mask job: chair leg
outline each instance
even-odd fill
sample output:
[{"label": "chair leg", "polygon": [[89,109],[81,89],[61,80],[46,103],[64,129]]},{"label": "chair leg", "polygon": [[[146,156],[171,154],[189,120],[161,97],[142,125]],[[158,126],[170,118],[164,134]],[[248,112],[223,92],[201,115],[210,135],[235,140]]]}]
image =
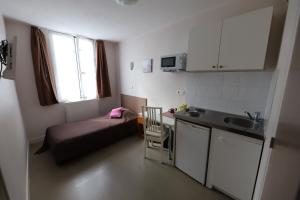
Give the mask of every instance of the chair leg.
[{"label": "chair leg", "polygon": [[163,141],[161,141],[160,151],[161,157],[161,163],[163,163],[163,156],[164,158],[163,153]]},{"label": "chair leg", "polygon": [[147,140],[145,135],[144,144],[144,157],[146,160],[147,156]]}]

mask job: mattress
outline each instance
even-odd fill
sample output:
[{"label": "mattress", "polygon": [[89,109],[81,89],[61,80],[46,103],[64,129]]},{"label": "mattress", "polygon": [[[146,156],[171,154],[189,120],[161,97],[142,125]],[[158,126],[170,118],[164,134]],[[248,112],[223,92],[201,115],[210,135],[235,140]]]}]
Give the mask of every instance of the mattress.
[{"label": "mattress", "polygon": [[55,160],[59,164],[68,160],[73,159],[106,146],[126,137],[137,133],[137,126],[136,117],[132,116],[128,117],[125,113],[122,118],[118,119],[111,119],[107,116],[99,117],[76,122],[67,123],[60,125],[49,127],[46,132],[46,135],[43,147],[44,150],[49,149],[53,155]]}]

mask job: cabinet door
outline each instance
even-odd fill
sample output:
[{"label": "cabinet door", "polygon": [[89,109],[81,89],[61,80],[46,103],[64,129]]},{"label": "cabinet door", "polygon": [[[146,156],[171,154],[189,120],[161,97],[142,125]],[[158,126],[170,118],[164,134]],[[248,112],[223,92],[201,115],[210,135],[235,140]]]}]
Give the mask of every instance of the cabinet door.
[{"label": "cabinet door", "polygon": [[228,132],[216,129],[212,129],[212,134],[210,150],[207,185],[209,188],[214,187],[227,194],[235,198],[243,200],[251,200],[254,189],[260,158],[262,147],[262,141],[233,133]]},{"label": "cabinet door", "polygon": [[242,15],[224,20],[223,24],[220,51],[219,64],[220,70],[226,71],[227,70],[260,70],[264,69],[265,60],[268,42],[271,23],[273,10],[273,7],[269,7]]},{"label": "cabinet door", "polygon": [[203,184],[205,183],[205,179],[207,160],[208,151],[209,135],[210,130],[207,128],[199,126],[189,123],[178,120],[176,124],[176,158],[175,165],[184,172]]},{"label": "cabinet door", "polygon": [[188,48],[187,65],[187,71],[211,71],[217,70],[218,63],[219,49],[220,42],[221,36],[222,22],[218,22],[214,23],[204,23],[201,25],[192,29],[191,30],[189,36]]}]

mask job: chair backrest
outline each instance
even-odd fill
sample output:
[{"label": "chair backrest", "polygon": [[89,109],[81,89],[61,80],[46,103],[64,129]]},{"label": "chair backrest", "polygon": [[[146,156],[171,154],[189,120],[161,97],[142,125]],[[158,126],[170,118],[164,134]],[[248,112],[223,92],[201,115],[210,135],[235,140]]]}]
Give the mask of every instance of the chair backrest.
[{"label": "chair backrest", "polygon": [[158,133],[162,133],[163,131],[162,113],[162,108],[160,107],[155,107],[143,106],[142,109],[142,113],[144,121],[144,130]]}]

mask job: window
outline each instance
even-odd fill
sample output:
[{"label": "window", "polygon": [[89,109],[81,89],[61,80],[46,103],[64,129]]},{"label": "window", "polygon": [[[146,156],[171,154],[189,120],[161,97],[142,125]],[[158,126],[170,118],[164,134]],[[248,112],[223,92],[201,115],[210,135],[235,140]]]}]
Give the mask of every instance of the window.
[{"label": "window", "polygon": [[96,80],[95,50],[95,44],[93,40],[78,37],[74,37],[69,35],[51,32],[50,35],[52,53],[53,59],[54,71],[56,83],[56,88],[59,102],[72,102],[84,100],[95,99],[97,95]]}]

